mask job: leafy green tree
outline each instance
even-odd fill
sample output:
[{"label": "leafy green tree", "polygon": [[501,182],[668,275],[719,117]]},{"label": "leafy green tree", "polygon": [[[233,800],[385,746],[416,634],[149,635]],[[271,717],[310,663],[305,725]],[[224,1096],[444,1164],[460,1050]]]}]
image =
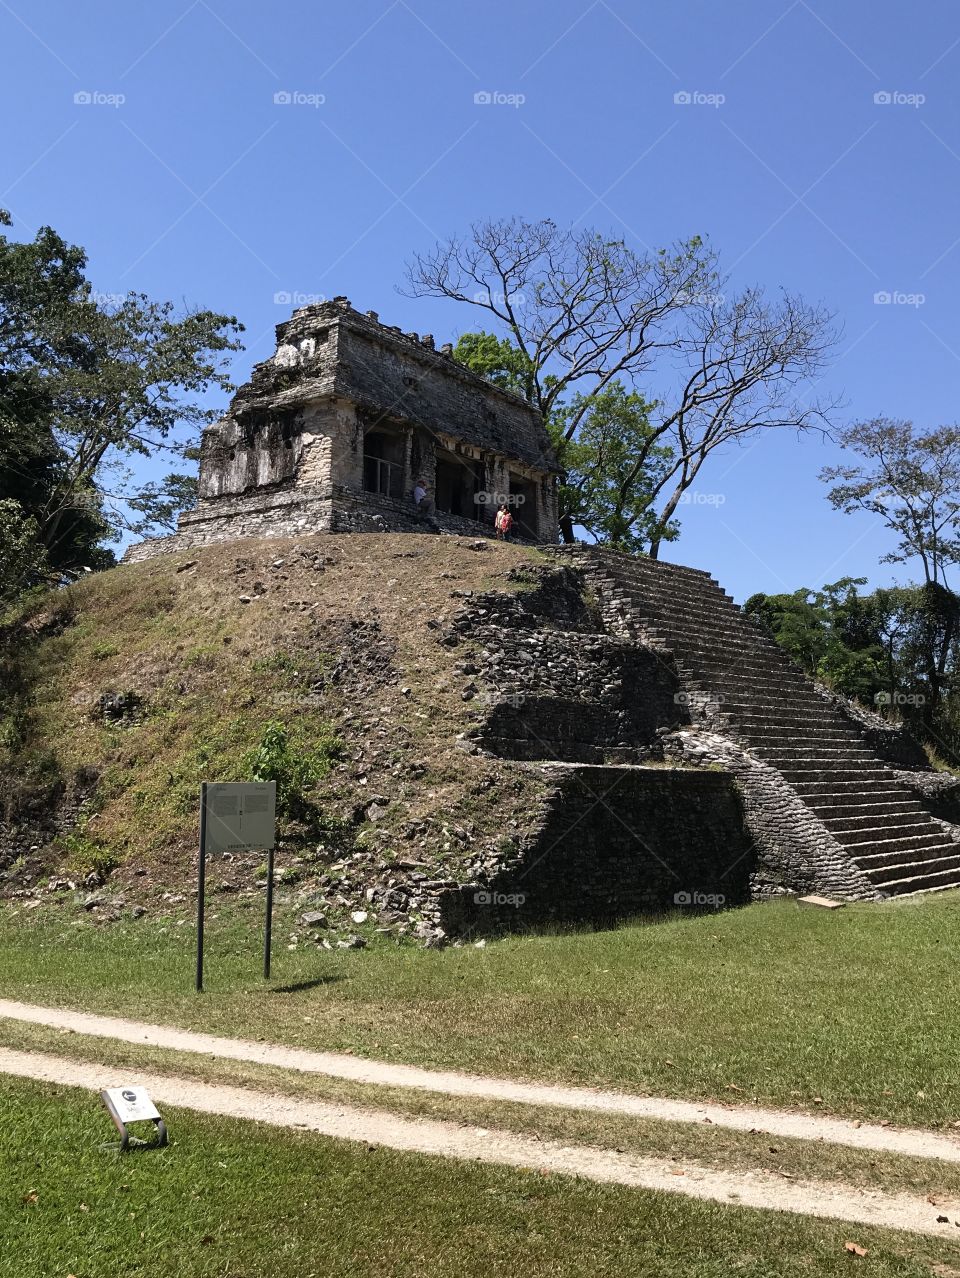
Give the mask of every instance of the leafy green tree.
[{"label": "leafy green tree", "polygon": [[43,579],[48,569],[45,556],[40,546],[36,522],[24,513],[23,508],[17,500],[0,498],[0,562],[4,566],[0,576],[0,611],[12,602],[24,586]]},{"label": "leafy green tree", "polygon": [[837,434],[837,443],[862,459],[856,463],[825,468],[820,478],[832,485],[827,497],[833,507],[846,513],[862,510],[880,517],[897,538],[896,548],[883,557],[882,562],[903,563],[919,558],[926,583],[944,583],[946,568],[960,564],[960,427],[953,425],[920,432],[910,421],[878,418],[850,425]]},{"label": "leafy green tree", "polygon": [[960,599],[936,583],[879,589],[868,595],[858,593],[865,580],[846,578],[819,591],[802,590],[780,595],[756,594],[746,601],[743,611],[765,629],[808,674],[824,681],[837,692],[904,719],[920,740],[931,744],[949,759],[960,759],[960,686],[956,680],[960,666]]},{"label": "leafy green tree", "polygon": [[[670,448],[650,444],[654,431],[649,419],[650,407],[639,393],[629,391],[618,381],[591,398],[584,414],[580,395],[556,411],[549,425],[565,473],[559,501],[576,525],[584,527],[595,540],[630,553],[642,553],[654,539],[672,540],[680,530],[674,522],[664,528],[655,507],[659,483],[671,467],[674,454]],[[566,423],[572,415],[579,417],[581,424],[575,436],[568,436]]]},{"label": "leafy green tree", "polygon": [[527,356],[507,339],[499,339],[493,333],[481,332],[462,334],[454,348],[454,358],[497,385],[523,397],[529,402],[533,402],[536,392],[533,367]]},{"label": "leafy green tree", "polygon": [[201,310],[178,313],[172,304],[131,293],[114,307],[97,303],[86,275],[86,254],[45,226],[27,243],[0,236],[0,499],[18,504],[21,531],[35,535],[37,551],[26,577],[14,575],[12,560],[3,565],[4,592],[7,596],[45,576],[57,580],[113,561],[100,544],[126,528],[144,532],[164,523],[189,493],[190,477],[174,471],[161,484],[135,481],[128,462],[161,456],[184,460],[196,446],[198,429],[218,415],[198,399],[208,388],[231,389],[224,362],[240,346],[235,318]]},{"label": "leafy green tree", "polygon": [[[589,396],[575,395],[567,402],[557,402],[546,424],[564,473],[558,495],[561,512],[571,524],[585,529],[595,540],[632,553],[641,553],[655,537],[671,541],[679,531],[675,522],[663,529],[655,509],[656,492],[664,474],[671,469],[672,449],[651,443],[654,431],[650,421],[651,407],[638,392],[629,392],[620,381],[613,381],[600,393]],[[495,383],[529,399],[532,382],[528,358],[508,341],[485,332],[463,334],[453,351],[459,361]],[[568,428],[572,418],[580,423],[575,434]]]},{"label": "leafy green tree", "polygon": [[811,676],[821,679],[841,694],[871,703],[883,684],[883,651],[873,598],[859,595],[857,588],[865,584],[866,578],[844,578],[815,592],[804,587],[792,593],[773,595],[756,594],[746,601],[744,611],[772,635],[797,663]]}]

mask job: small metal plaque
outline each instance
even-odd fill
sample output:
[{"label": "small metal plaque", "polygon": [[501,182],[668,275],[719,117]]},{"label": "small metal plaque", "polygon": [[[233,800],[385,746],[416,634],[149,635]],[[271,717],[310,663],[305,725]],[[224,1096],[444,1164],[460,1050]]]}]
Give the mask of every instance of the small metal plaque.
[{"label": "small metal plaque", "polygon": [[105,1101],[118,1120],[124,1124],[141,1121],[157,1121],[161,1117],[146,1091],[142,1088],[125,1087],[105,1090],[102,1094]]}]

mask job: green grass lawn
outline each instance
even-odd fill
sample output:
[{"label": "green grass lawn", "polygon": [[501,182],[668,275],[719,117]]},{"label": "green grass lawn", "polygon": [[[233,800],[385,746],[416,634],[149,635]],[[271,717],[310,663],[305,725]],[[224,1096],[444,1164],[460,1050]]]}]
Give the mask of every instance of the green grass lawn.
[{"label": "green grass lawn", "polygon": [[[171,1110],[172,1145],[165,1151],[141,1151],[125,1157],[102,1146],[116,1134],[92,1093],[0,1079],[0,1277],[5,1278],[127,1278],[305,1278],[506,1275],[656,1275],[660,1278],[759,1278],[849,1274],[852,1266],[872,1278],[929,1278],[934,1265],[960,1265],[960,1252],[931,1239],[603,1186],[561,1177],[434,1159]],[[858,1261],[843,1249],[848,1238],[866,1247],[869,1255]]]},{"label": "green grass lawn", "polygon": [[487,945],[434,952],[383,944],[363,951],[331,953],[304,944],[287,951],[293,920],[278,919],[274,987],[266,991],[259,979],[259,912],[222,914],[209,925],[208,993],[192,994],[193,933],[187,903],[164,922],[149,918],[96,929],[72,907],[31,912],[0,907],[0,996],[116,1012],[193,1028],[430,1065],[522,1077],[607,1085],[677,1096],[771,1103],[933,1126],[960,1121],[956,1063],[960,1052],[960,1021],[955,1002],[960,895],[950,894],[832,912],[804,910],[791,901],[594,933],[504,939]]},{"label": "green grass lawn", "polygon": [[726,1170],[767,1171],[792,1179],[827,1181],[889,1193],[901,1192],[938,1203],[960,1201],[960,1164],[790,1138],[700,1122],[681,1123],[602,1112],[453,1096],[424,1090],[367,1084],[276,1067],[120,1042],[11,1021],[2,1027],[3,1044],[10,1048],[95,1063],[109,1063],[114,1078],[134,1080],[146,1072],[242,1087],[250,1090],[489,1129],[499,1129],[569,1146],[584,1145],[673,1161],[680,1170],[695,1163]]}]

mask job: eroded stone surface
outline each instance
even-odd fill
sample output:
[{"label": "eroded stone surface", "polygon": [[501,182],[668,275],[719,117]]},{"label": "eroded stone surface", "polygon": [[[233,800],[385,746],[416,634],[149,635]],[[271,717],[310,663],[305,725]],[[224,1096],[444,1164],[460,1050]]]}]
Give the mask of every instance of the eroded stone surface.
[{"label": "eroded stone surface", "polygon": [[[557,536],[556,486],[559,466],[537,409],[454,361],[450,346],[436,350],[433,338],[405,334],[353,309],[346,297],[302,308],[277,327],[277,353],[254,368],[250,381],[237,392],[226,415],[202,436],[198,506],[181,517],[177,534],[132,546],[125,556],[127,562],[235,538],[364,531],[491,533],[498,503],[510,502],[516,537],[526,541],[555,543]],[[418,482],[428,490],[434,510],[418,511],[412,498]]]}]

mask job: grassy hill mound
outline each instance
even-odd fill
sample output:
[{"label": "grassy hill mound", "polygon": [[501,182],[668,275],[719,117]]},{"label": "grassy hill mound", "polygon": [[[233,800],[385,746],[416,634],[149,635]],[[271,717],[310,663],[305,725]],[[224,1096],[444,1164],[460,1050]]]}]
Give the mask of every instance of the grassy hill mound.
[{"label": "grassy hill mound", "polygon": [[[483,713],[444,636],[466,592],[517,591],[537,579],[539,556],[529,549],[461,538],[354,535],[242,541],[119,567],[34,602],[0,632],[0,776],[4,798],[0,824],[0,892],[28,894],[102,890],[141,897],[189,891],[195,870],[200,783],[276,776],[284,795],[280,878],[302,898],[354,927],[417,924],[418,885],[452,877],[529,822],[538,799],[538,774],[457,747]],[[255,889],[260,860],[236,858],[214,872],[214,889],[227,894]]]}]

